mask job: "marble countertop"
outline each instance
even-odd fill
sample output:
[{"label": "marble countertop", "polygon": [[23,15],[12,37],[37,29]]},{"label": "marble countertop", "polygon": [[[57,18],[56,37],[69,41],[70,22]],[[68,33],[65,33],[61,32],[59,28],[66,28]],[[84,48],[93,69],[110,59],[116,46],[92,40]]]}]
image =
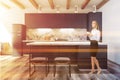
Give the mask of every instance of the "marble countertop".
[{"label": "marble countertop", "polygon": [[[90,45],[90,41],[77,42],[71,41],[32,41],[34,40],[29,41],[31,40],[27,41],[24,40],[23,42],[27,42],[26,45]],[[107,45],[107,43],[99,42],[99,45]]]}]

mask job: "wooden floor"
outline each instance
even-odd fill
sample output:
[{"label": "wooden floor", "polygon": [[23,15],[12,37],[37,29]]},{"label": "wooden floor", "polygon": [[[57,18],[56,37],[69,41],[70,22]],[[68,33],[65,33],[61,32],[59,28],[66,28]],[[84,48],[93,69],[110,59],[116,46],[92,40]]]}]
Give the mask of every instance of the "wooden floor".
[{"label": "wooden floor", "polygon": [[[67,66],[57,66],[57,73],[55,77],[53,77],[53,65],[50,65],[50,71],[47,77],[45,77],[44,65],[43,67],[43,65],[41,66],[37,66],[37,72],[36,72],[32,75],[31,80],[120,80],[120,79],[113,74],[111,73],[107,70],[103,70],[101,74],[97,75],[98,74],[91,74],[93,75],[88,74],[90,70],[84,70],[82,69],[80,70],[76,67],[78,66],[73,65],[72,68],[72,74],[71,78],[69,77],[68,76],[68,72],[67,74],[68,69]],[[28,73],[28,56],[21,57],[9,56],[0,56],[0,80],[28,80],[29,76]]]}]

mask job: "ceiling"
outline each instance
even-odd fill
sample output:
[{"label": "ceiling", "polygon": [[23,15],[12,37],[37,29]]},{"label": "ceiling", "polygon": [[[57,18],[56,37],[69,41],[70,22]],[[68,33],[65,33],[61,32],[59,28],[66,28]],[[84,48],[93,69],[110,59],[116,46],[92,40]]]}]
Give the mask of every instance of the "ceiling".
[{"label": "ceiling", "polygon": [[[12,9],[14,10],[19,9],[29,12],[31,12],[31,10],[35,10],[32,12],[36,12],[36,11],[44,13],[87,13],[95,10],[96,9],[98,10],[99,9],[110,0],[0,0],[0,7],[3,7],[9,10]],[[93,6],[94,5],[96,6]]]}]

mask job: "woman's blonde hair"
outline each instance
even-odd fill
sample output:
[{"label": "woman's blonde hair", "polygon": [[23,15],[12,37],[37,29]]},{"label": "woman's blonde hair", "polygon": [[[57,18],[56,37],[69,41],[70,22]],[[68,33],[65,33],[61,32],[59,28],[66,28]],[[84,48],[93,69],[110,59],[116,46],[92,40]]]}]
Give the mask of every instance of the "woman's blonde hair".
[{"label": "woman's blonde hair", "polygon": [[95,20],[91,21],[96,23],[96,29],[100,30],[99,29],[99,26],[97,21]]}]

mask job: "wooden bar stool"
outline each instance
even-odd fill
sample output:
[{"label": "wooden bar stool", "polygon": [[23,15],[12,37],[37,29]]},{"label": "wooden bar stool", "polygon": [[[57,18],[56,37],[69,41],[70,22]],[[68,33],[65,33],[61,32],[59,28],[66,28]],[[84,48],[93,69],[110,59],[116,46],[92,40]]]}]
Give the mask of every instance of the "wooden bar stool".
[{"label": "wooden bar stool", "polygon": [[[35,71],[35,68],[37,64],[42,64],[40,65],[44,64],[45,65],[46,75],[46,77],[49,71],[49,67],[48,58],[46,57],[42,57],[37,55],[37,56],[33,53],[34,54],[29,54],[29,77],[31,77]],[[31,72],[31,68],[33,64],[33,72]]]},{"label": "wooden bar stool", "polygon": [[69,57],[56,57],[54,60],[54,76],[55,78],[56,70],[56,65],[59,64],[68,64],[69,66],[69,75],[71,78],[71,61]]}]

